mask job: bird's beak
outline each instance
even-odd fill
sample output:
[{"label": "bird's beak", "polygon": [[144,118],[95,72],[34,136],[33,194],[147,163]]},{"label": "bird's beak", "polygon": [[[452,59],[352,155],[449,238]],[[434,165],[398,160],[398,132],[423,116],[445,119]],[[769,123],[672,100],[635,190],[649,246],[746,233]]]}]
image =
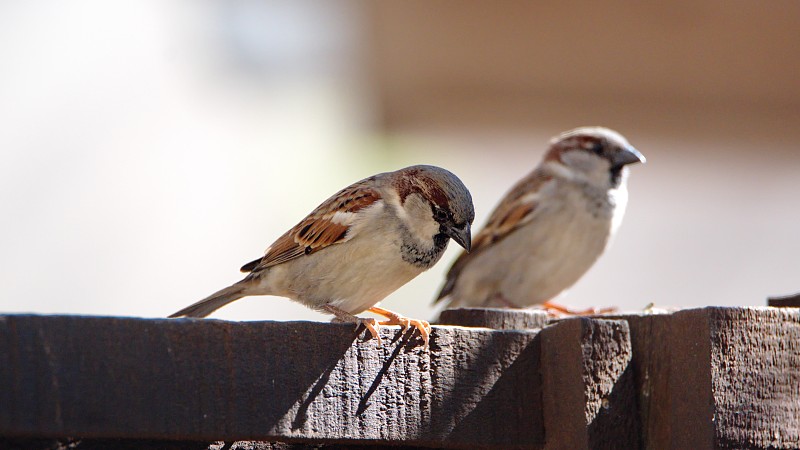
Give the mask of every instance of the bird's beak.
[{"label": "bird's beak", "polygon": [[447,232],[446,234],[454,240],[468,252],[470,251],[471,247],[471,228],[469,223],[465,223],[462,227],[458,227],[454,226],[450,227],[447,227]]},{"label": "bird's beak", "polygon": [[624,149],[616,153],[613,157],[612,163],[614,167],[621,167],[626,165],[640,162],[641,163],[646,163],[646,158],[638,150],[631,146],[629,146]]}]

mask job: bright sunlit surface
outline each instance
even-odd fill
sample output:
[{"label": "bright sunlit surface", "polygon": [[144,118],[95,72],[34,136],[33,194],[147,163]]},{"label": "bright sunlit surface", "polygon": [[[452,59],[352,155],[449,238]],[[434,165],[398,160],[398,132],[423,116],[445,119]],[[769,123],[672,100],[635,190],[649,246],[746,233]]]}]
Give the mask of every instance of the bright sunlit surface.
[{"label": "bright sunlit surface", "polygon": [[[375,118],[379,103],[367,78],[364,43],[365,17],[357,2],[320,3],[305,1],[166,2],[21,2],[0,4],[0,158],[0,311],[163,317],[241,278],[238,267],[260,256],[267,246],[336,190],[375,173],[423,163],[443,166],[460,176],[473,193],[477,215],[473,229],[477,232],[505,190],[537,164],[551,135],[580,125],[605,125],[621,131],[649,160],[631,168],[629,212],[612,246],[591,271],[560,301],[575,307],[615,305],[626,311],[648,306],[764,305],[766,296],[800,292],[800,174],[798,115],[736,113],[745,127],[725,122],[725,110],[705,112],[722,119],[682,128],[680,109],[651,115],[650,127],[636,127],[637,113],[608,113],[599,107],[555,110],[550,121],[531,120],[525,129],[413,128],[386,133]],[[382,306],[417,318],[434,318],[432,302],[459,248],[453,243],[440,263],[383,301]],[[329,320],[324,316],[281,297],[247,297],[220,310],[212,317],[241,320]],[[660,117],[670,117],[669,127],[652,125]]]}]

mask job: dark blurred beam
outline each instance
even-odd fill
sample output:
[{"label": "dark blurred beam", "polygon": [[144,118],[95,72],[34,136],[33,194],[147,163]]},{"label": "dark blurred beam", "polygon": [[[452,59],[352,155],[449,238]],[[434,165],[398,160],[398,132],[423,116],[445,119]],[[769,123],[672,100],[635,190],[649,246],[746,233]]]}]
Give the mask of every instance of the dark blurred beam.
[{"label": "dark blurred beam", "polygon": [[777,307],[800,307],[800,293],[786,296],[776,297],[772,297],[768,298],[768,306]]}]

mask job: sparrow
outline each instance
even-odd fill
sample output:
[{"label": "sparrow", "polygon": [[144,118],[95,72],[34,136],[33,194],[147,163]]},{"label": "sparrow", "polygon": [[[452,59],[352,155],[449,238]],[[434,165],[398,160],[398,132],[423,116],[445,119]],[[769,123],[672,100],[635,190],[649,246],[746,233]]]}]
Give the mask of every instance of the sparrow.
[{"label": "sparrow", "polygon": [[[431,327],[428,322],[404,317],[397,313],[375,306],[382,299],[438,262],[451,238],[469,252],[471,244],[471,225],[474,219],[474,209],[470,192],[456,175],[437,166],[417,165],[391,172],[378,174],[357,182],[341,190],[325,201],[266,249],[264,256],[242,266],[240,271],[248,273],[243,279],[169,316],[174,317],[205,317],[227,304],[245,296],[268,295],[287,297],[315,310],[334,315],[334,321],[361,324],[381,343],[377,327],[381,325],[402,325],[404,330],[413,325],[421,334],[427,347]],[[389,319],[379,322],[371,318],[362,318],[355,316],[365,310]]]},{"label": "sparrow", "polygon": [[520,308],[538,305],[567,314],[579,314],[551,301],[579,280],[607,248],[624,215],[628,196],[626,184],[629,163],[645,162],[645,157],[617,132],[604,127],[580,127],[564,133],[552,139],[548,150],[539,165],[529,174],[514,185],[492,213],[486,225],[475,237],[471,253],[461,253],[446,275],[446,281],[435,302],[444,301],[451,307],[511,307]]}]

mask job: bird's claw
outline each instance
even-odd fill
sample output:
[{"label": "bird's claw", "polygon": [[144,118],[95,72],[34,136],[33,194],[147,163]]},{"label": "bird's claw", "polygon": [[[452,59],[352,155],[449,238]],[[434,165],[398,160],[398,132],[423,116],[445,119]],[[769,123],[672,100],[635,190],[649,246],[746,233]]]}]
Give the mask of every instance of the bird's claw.
[{"label": "bird's claw", "polygon": [[372,337],[376,339],[379,346],[382,345],[382,340],[379,333],[379,327],[380,323],[373,318],[358,318],[356,325],[357,330],[362,324],[369,331]]},{"label": "bird's claw", "polygon": [[420,333],[425,346],[429,347],[429,337],[432,331],[432,328],[428,321],[413,319],[397,315],[395,315],[384,321],[378,322],[379,325],[400,325],[405,332],[410,326],[414,326]]},{"label": "bird's claw", "polygon": [[368,309],[369,312],[386,317],[388,320],[378,322],[378,325],[399,325],[403,327],[403,331],[406,331],[409,327],[414,326],[420,333],[426,348],[429,348],[429,341],[432,328],[428,321],[408,318],[389,310],[375,306]]},{"label": "bird's claw", "polygon": [[379,332],[379,323],[373,318],[364,318],[358,317],[332,305],[325,305],[321,308],[334,315],[333,322],[346,323],[355,323],[356,331],[362,325],[369,331],[373,338],[377,340],[379,347],[382,343]]}]

